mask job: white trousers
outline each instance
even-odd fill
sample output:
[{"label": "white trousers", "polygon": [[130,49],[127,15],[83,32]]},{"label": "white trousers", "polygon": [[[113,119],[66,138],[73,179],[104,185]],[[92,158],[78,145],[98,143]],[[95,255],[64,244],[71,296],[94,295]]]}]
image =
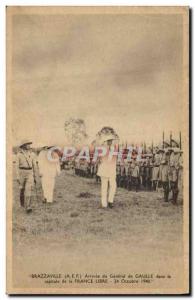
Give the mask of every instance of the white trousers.
[{"label": "white trousers", "polygon": [[44,194],[44,196],[47,200],[47,202],[53,202],[53,194],[55,182],[55,177],[53,176],[46,176],[46,175],[42,177],[42,186]]},{"label": "white trousers", "polygon": [[[114,177],[101,177],[101,201],[102,207],[107,207],[108,203],[113,203],[114,199],[114,197],[116,190],[116,178]],[[108,198],[107,196],[108,193]]]}]

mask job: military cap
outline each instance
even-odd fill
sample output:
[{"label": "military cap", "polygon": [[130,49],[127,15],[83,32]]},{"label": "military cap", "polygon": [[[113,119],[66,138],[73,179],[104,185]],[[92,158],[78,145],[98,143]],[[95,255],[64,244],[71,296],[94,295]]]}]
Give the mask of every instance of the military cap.
[{"label": "military cap", "polygon": [[160,148],[158,150],[157,148],[157,153],[164,152],[164,149]]},{"label": "military cap", "polygon": [[175,147],[177,148],[173,148],[173,152],[176,153],[182,153],[183,151],[179,148]]}]

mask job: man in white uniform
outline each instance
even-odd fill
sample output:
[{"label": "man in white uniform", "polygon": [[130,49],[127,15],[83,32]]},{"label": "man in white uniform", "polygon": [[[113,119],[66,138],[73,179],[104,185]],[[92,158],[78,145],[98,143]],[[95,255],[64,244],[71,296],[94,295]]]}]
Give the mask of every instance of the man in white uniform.
[{"label": "man in white uniform", "polygon": [[[112,208],[113,207],[114,197],[116,190],[116,166],[117,156],[112,156],[112,158],[110,158],[108,154],[101,158],[101,162],[99,166],[97,175],[101,177],[101,204],[102,208],[106,208],[107,207]],[[109,135],[108,137],[104,142],[104,146],[108,148],[106,149],[109,151],[114,139],[110,139]],[[108,198],[107,196],[108,193]]]},{"label": "man in white uniform", "polygon": [[60,175],[60,170],[59,155],[54,151],[51,152],[52,158],[52,160],[49,160],[48,155],[48,150],[52,147],[44,147],[40,153],[39,154],[38,160],[40,176],[42,180],[42,185],[44,196],[44,202],[51,203],[53,202],[53,194],[55,182],[56,175]]}]

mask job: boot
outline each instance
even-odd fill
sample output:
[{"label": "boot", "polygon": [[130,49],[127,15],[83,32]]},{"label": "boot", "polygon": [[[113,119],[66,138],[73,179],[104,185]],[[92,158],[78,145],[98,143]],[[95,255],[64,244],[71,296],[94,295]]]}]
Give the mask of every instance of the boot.
[{"label": "boot", "polygon": [[114,204],[110,202],[108,202],[108,206],[109,208],[113,208],[114,206]]},{"label": "boot", "polygon": [[168,202],[169,192],[170,191],[166,191],[165,194],[165,202]]},{"label": "boot", "polygon": [[169,186],[167,182],[165,186],[165,192],[164,190],[165,196],[165,202],[168,202],[169,196]]},{"label": "boot", "polygon": [[173,205],[177,205],[177,192],[174,192],[173,194],[173,198],[172,203]]},{"label": "boot", "polygon": [[164,201],[167,202],[168,202],[167,198],[166,191],[164,191]]}]

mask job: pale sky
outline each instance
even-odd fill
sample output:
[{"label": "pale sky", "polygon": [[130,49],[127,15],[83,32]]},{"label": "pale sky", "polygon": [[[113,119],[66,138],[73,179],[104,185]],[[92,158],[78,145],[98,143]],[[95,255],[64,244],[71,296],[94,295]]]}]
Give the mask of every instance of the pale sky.
[{"label": "pale sky", "polygon": [[182,117],[182,15],[128,15],[86,15],[82,15],[14,15],[13,20],[13,59],[12,94],[14,119],[13,120],[13,129],[15,144],[24,138],[30,138],[37,144],[46,143],[50,141],[61,144],[65,143],[64,122],[70,117],[82,118],[86,124],[87,133],[91,142],[99,130],[104,126],[109,126],[113,127],[121,139],[135,143],[157,141],[161,140],[163,129],[167,138],[171,129],[177,138],[182,127],[181,121]]}]

